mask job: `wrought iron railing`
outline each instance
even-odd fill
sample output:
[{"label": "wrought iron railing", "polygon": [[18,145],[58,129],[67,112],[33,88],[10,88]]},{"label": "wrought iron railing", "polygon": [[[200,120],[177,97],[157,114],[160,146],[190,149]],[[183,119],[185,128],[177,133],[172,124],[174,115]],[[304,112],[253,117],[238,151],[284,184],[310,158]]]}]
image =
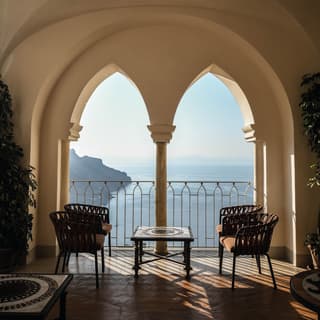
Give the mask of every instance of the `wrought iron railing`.
[{"label": "wrought iron railing", "polygon": [[[218,246],[216,231],[216,226],[219,222],[219,209],[224,206],[253,203],[253,197],[254,189],[251,182],[245,181],[168,181],[167,188],[167,226],[191,226],[195,239],[192,247],[214,247]],[[132,246],[130,238],[137,225],[155,226],[155,181],[114,181],[80,180],[72,180],[70,184],[70,202],[75,202],[107,206],[110,210],[111,222],[113,226],[112,233],[112,246]]]}]

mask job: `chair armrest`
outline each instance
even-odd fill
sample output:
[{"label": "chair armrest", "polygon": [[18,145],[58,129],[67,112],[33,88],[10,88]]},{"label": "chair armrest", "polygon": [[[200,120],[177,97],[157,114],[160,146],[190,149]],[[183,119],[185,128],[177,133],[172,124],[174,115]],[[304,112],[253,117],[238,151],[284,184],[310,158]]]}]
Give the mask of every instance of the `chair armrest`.
[{"label": "chair armrest", "polygon": [[102,223],[102,233],[106,235],[110,233],[112,229],[112,225],[107,223]]}]

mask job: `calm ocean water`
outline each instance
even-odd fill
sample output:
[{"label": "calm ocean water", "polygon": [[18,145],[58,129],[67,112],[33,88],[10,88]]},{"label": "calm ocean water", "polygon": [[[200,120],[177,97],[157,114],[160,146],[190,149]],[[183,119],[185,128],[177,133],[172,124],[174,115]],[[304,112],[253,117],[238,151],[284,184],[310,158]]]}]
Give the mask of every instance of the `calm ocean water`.
[{"label": "calm ocean water", "polygon": [[[184,180],[188,181],[192,180],[209,181],[246,181],[253,181],[253,165],[248,164],[238,165],[240,164],[232,165],[228,164],[202,165],[186,165],[183,164],[179,165],[168,165],[168,180]],[[126,172],[133,180],[155,180],[155,168],[151,166],[138,166],[140,165],[132,166],[129,165],[125,167],[122,167],[121,170]]]}]

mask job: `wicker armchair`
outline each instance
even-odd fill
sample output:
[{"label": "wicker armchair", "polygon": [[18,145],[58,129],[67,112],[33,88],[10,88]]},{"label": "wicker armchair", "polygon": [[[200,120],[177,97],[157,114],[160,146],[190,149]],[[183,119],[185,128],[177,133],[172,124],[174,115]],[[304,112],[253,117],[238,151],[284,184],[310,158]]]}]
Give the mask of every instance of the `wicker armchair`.
[{"label": "wicker armchair", "polygon": [[96,287],[99,288],[98,273],[98,263],[97,252],[101,249],[102,268],[102,272],[104,272],[104,245],[105,235],[96,233],[97,227],[101,222],[99,216],[91,215],[85,215],[70,213],[64,211],[50,212],[50,218],[54,226],[59,247],[59,252],[55,269],[55,273],[57,273],[62,255],[63,257],[62,273],[63,272],[67,261],[72,253],[84,252],[93,254],[95,258]]},{"label": "wicker armchair", "polygon": [[220,238],[223,236],[230,235],[235,235],[237,231],[236,226],[236,225],[232,226],[236,229],[226,229],[226,226],[223,228],[222,222],[223,218],[228,216],[231,215],[254,215],[263,211],[263,206],[259,205],[253,205],[245,204],[247,205],[229,206],[220,208],[219,223],[216,227],[216,230],[219,236],[219,258],[221,255],[222,246],[220,242]]},{"label": "wicker armchair", "polygon": [[64,210],[67,212],[74,213],[78,213],[82,215],[86,214],[93,215],[97,215],[101,218],[101,223],[97,228],[96,232],[97,234],[101,234],[108,235],[109,256],[111,256],[111,234],[112,226],[110,223],[110,215],[109,210],[107,207],[75,203],[72,203],[64,205]]},{"label": "wicker armchair", "polygon": [[277,288],[275,279],[269,254],[268,253],[274,228],[278,222],[279,219],[277,215],[260,213],[254,216],[246,215],[228,215],[222,220],[223,226],[228,230],[237,230],[235,235],[228,235],[220,237],[220,242],[222,246],[222,251],[220,256],[219,273],[222,273],[223,254],[224,248],[233,254],[232,285],[232,290],[234,288],[236,257],[240,255],[248,255],[255,256],[259,273],[261,274],[260,256],[263,255],[267,256],[269,266],[273,282],[274,288],[275,290]]}]

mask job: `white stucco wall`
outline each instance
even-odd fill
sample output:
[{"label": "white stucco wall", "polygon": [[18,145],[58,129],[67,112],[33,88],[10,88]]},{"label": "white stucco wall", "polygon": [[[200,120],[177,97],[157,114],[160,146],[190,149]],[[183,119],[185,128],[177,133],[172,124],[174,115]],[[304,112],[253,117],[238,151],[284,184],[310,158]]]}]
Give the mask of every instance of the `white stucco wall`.
[{"label": "white stucco wall", "polygon": [[284,249],[298,261],[306,253],[303,243],[305,232],[313,230],[319,206],[319,190],[311,190],[305,186],[309,174],[308,165],[312,158],[302,134],[299,105],[300,79],[304,73],[320,70],[319,40],[315,35],[315,28],[320,25],[307,7],[302,11],[298,1],[270,1],[263,4],[259,1],[202,1],[168,2],[146,1],[146,5],[123,1],[118,2],[78,1],[76,6],[64,2],[58,6],[52,1],[34,1],[21,21],[18,0],[5,7],[8,15],[0,20],[3,26],[7,26],[7,33],[0,36],[5,47],[1,53],[1,73],[9,85],[14,99],[16,132],[18,142],[23,146],[26,153],[25,161],[35,166],[39,173],[39,204],[36,214],[35,240],[33,246],[48,247],[55,245],[55,238],[47,213],[59,208],[61,163],[60,142],[68,140],[71,127],[79,121],[84,105],[95,85],[116,70],[120,70],[132,80],[140,91],[148,110],[151,125],[172,125],[176,109],[186,89],[206,70],[222,75],[238,85],[251,109],[251,113],[243,111],[245,125],[254,125],[255,138],[267,144],[268,210],[278,214],[281,218],[274,237],[273,246]]}]

